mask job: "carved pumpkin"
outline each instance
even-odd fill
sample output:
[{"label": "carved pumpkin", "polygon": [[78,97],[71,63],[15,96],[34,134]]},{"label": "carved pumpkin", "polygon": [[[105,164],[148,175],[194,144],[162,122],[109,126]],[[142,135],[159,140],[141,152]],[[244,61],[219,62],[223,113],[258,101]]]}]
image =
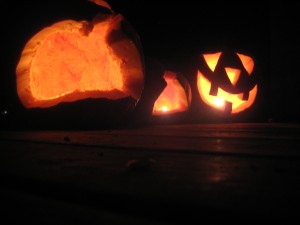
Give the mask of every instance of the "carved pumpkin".
[{"label": "carved pumpkin", "polygon": [[16,69],[17,92],[22,104],[27,108],[48,108],[66,102],[73,102],[84,99],[91,98],[102,98],[112,100],[116,100],[124,98],[131,98],[136,101],[139,99],[143,89],[144,79],[144,71],[143,58],[138,37],[126,19],[120,14],[114,13],[110,8],[108,4],[103,1],[95,0],[94,2],[106,8],[110,12],[97,15],[92,22],[69,20],[60,21],[48,27],[44,28],[36,34],[28,41],[23,50]]},{"label": "carved pumpkin", "polygon": [[21,112],[19,117],[22,122],[20,126],[29,129],[97,129],[118,126],[125,121],[127,117],[134,109],[142,94],[144,87],[144,59],[139,37],[129,22],[121,14],[115,13],[105,1],[99,0],[90,0],[99,7],[99,12],[92,21],[62,20],[42,29],[31,38],[25,45],[16,68],[16,86]]},{"label": "carved pumpkin", "polygon": [[198,91],[203,102],[209,106],[224,112],[230,115],[239,113],[252,106],[256,98],[258,89],[257,78],[257,73],[255,70],[255,63],[252,57],[242,54],[229,51],[211,53],[202,55],[198,70],[197,79],[197,85]]},{"label": "carved pumpkin", "polygon": [[189,109],[191,102],[191,90],[190,86],[184,77],[181,75],[171,71],[165,71],[163,77],[166,83],[166,86],[155,102],[154,105],[152,115],[161,115],[170,114],[187,111]]}]

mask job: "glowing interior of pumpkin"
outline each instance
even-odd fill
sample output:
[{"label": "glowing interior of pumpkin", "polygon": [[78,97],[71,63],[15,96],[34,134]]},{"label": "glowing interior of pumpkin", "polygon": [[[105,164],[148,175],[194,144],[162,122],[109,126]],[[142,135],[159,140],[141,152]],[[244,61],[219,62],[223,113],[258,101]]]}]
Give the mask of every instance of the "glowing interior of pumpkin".
[{"label": "glowing interior of pumpkin", "polygon": [[62,21],[54,24],[42,30],[29,40],[24,49],[17,67],[17,86],[18,94],[22,102],[27,108],[36,107],[49,107],[57,104],[61,102],[70,102],[86,98],[100,98],[117,99],[127,97],[138,99],[141,93],[143,80],[142,61],[134,42],[123,36],[124,40],[119,40],[117,52],[123,52],[118,55],[108,42],[107,37],[111,31],[118,31],[123,17],[117,16],[109,19],[92,25],[88,32],[82,30],[86,27],[86,22],[79,22],[71,20]]},{"label": "glowing interior of pumpkin", "polygon": [[188,110],[189,106],[189,102],[187,94],[183,87],[180,83],[177,78],[176,73],[170,71],[166,71],[163,77],[167,84],[165,88],[161,94],[159,96],[155,102],[154,105],[152,114],[155,115],[170,114],[178,112],[183,112]]},{"label": "glowing interior of pumpkin", "polygon": [[[218,88],[217,96],[211,95],[210,96],[211,82],[198,70],[197,80],[197,84],[198,90],[203,101],[208,105],[221,110],[225,110],[226,103],[231,103],[231,113],[234,114],[243,111],[248,108],[254,103],[257,93],[257,85],[255,85],[253,89],[249,91],[249,97],[247,100],[243,100],[243,93],[237,94],[228,93],[221,88]],[[222,53],[218,52],[219,53],[209,54],[203,55],[206,62],[210,69],[214,71],[220,57]],[[241,54],[237,54],[241,61],[245,69],[248,73],[250,77],[254,67],[254,62],[252,58],[248,56]],[[240,69],[226,67],[225,70],[229,79],[234,86],[237,82],[241,73]]]},{"label": "glowing interior of pumpkin", "polygon": [[115,89],[123,90],[123,80],[120,68],[120,62],[113,58],[109,51],[104,39],[98,37],[105,37],[107,27],[99,25],[94,28],[94,32],[88,36],[81,38],[79,33],[65,32],[64,33],[58,32],[52,33],[47,36],[37,51],[35,57],[32,61],[31,67],[32,67],[30,83],[33,95],[38,99],[51,99],[60,97],[76,90],[79,92],[99,90],[104,91],[109,91]]}]

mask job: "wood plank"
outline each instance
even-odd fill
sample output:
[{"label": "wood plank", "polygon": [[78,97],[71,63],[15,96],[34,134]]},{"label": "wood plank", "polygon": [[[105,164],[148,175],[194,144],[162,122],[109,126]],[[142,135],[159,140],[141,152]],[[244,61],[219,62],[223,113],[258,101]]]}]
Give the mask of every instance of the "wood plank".
[{"label": "wood plank", "polygon": [[74,225],[79,224],[84,225],[82,224],[94,225],[92,224],[119,225],[167,225],[166,223],[158,221],[153,221],[146,218],[118,213],[90,206],[74,203],[76,202],[62,200],[47,196],[39,195],[11,189],[0,189],[1,204],[0,202],[1,210],[1,221],[5,221],[5,224],[40,224],[47,225],[70,224]]},{"label": "wood plank", "polygon": [[[47,140],[51,140],[51,137],[57,133],[87,133],[96,134],[94,133],[102,134],[136,136],[159,136],[178,137],[176,136],[185,137],[204,137],[235,138],[245,138],[268,139],[286,139],[288,140],[293,139],[300,140],[300,124],[257,123],[230,123],[228,124],[191,124],[169,125],[156,125],[141,127],[137,127],[129,129],[115,129],[107,130],[85,131],[77,131],[72,130],[71,132],[65,131],[60,131],[38,130],[35,132],[26,130],[25,132],[19,131],[0,131],[0,138],[11,138],[11,134],[18,135],[15,137],[25,139],[29,138],[32,139],[32,134],[39,138],[41,137],[45,138],[44,135],[38,136],[41,132],[50,135]],[[29,134],[24,137],[24,133]]]},{"label": "wood plank", "polygon": [[217,215],[221,218],[229,219],[235,214],[235,218],[252,218],[265,217],[270,215],[274,218],[293,218],[298,210],[297,206],[300,199],[300,166],[298,158],[249,157],[241,155],[196,154],[192,151],[183,152],[161,151],[146,149],[141,150],[125,148],[107,148],[95,146],[83,146],[26,142],[0,141],[1,175],[4,188],[57,199],[64,201],[119,213],[175,224],[180,224],[192,220],[200,221]]},{"label": "wood plank", "polygon": [[221,154],[230,154],[280,157],[300,157],[300,126],[289,124],[205,124],[203,125],[179,125],[157,126],[134,129],[104,130],[92,131],[36,131],[26,132],[22,131],[0,132],[0,140],[9,140],[28,141],[50,143],[56,143],[76,145],[83,145],[113,148],[150,149],[156,149],[162,151],[175,151],[182,152],[193,151],[198,153]]},{"label": "wood plank", "polygon": [[[274,220],[294,218],[298,215],[300,196],[300,173],[299,140],[300,126],[296,124],[201,124],[187,125],[161,125],[113,130],[80,131],[0,131],[0,174],[1,182],[0,191],[3,206],[18,204],[17,198],[21,200],[24,207],[16,207],[12,213],[21,214],[28,207],[38,211],[38,203],[46,217],[54,215],[66,222],[70,214],[83,210],[82,219],[90,214],[99,223],[99,216],[108,223],[139,224],[185,224],[215,217],[223,219],[253,219],[254,223],[258,218],[265,217],[270,221],[270,214]],[[56,207],[61,210],[66,209],[66,214],[50,211],[45,213],[47,209],[51,210]],[[108,219],[113,215],[117,216],[115,220]]]}]

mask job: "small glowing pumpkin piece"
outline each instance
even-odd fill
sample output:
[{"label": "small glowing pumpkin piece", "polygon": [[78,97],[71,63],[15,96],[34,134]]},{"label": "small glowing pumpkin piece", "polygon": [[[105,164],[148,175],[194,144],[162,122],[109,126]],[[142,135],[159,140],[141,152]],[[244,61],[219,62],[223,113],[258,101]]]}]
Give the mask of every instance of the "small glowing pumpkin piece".
[{"label": "small glowing pumpkin piece", "polygon": [[191,90],[190,86],[184,77],[181,75],[171,71],[165,71],[163,77],[166,83],[166,86],[155,102],[154,105],[152,114],[157,115],[172,114],[180,112],[184,112],[188,110],[190,106],[191,102]]}]

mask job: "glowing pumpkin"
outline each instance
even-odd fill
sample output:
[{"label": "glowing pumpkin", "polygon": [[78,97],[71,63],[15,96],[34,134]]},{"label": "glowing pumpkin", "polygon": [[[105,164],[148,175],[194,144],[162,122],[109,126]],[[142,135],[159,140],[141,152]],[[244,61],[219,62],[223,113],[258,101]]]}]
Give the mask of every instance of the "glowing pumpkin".
[{"label": "glowing pumpkin", "polygon": [[209,106],[229,114],[237,114],[252,106],[256,98],[258,89],[257,80],[257,74],[255,71],[255,64],[253,58],[244,54],[227,51],[221,52],[210,53],[202,55],[198,70],[197,79],[197,86],[201,99]]},{"label": "glowing pumpkin", "polygon": [[116,100],[124,98],[131,98],[136,101],[140,98],[143,89],[144,81],[144,64],[138,37],[126,19],[120,14],[115,13],[111,10],[109,5],[103,1],[97,0],[93,1],[102,7],[106,7],[109,12],[97,15],[92,22],[69,20],[60,21],[48,27],[44,28],[30,39],[25,46],[22,53],[16,69],[16,79],[18,96],[25,108],[45,108],[52,107],[60,103],[71,102],[89,98],[102,98],[112,100]]},{"label": "glowing pumpkin", "polygon": [[155,115],[174,114],[172,113],[184,112],[188,110],[190,106],[191,100],[191,91],[190,86],[184,77],[181,75],[171,71],[165,71],[163,77],[166,83],[166,86],[155,102],[154,105],[152,114]]}]

